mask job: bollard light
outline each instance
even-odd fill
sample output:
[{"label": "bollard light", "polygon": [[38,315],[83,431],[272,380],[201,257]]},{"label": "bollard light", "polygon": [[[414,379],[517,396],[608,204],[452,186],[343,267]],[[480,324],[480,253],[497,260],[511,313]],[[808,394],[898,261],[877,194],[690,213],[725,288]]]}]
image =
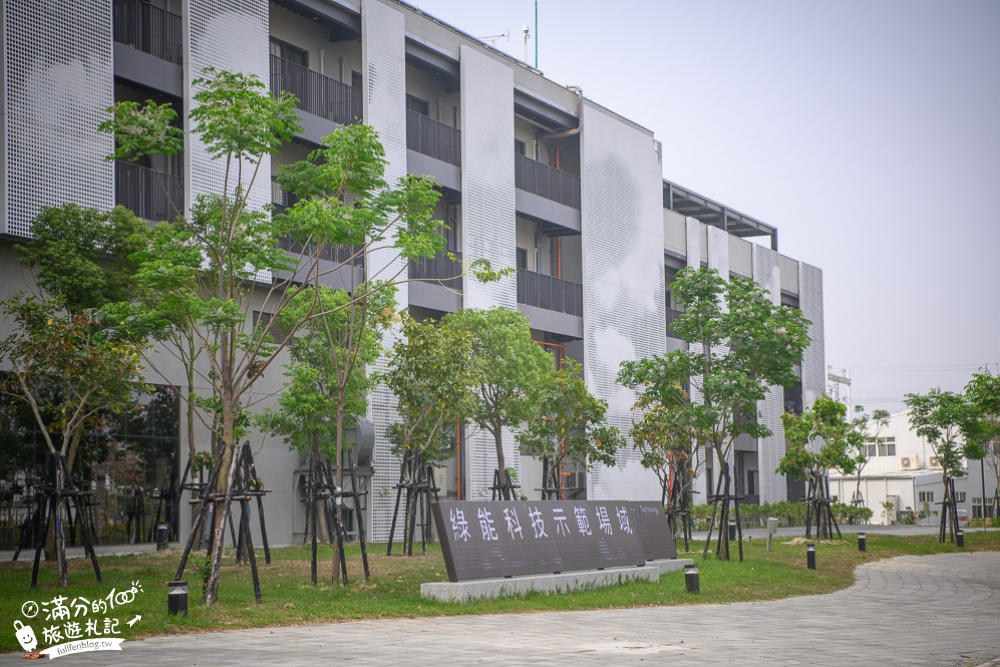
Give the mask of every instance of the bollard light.
[{"label": "bollard light", "polygon": [[157,550],[162,550],[168,548],[169,538],[169,528],[168,524],[163,523],[156,525],[156,540]]},{"label": "bollard light", "polygon": [[816,570],[816,564],[815,543],[807,543],[807,565],[808,569],[812,570]]},{"label": "bollard light", "polygon": [[697,565],[693,564],[687,564],[685,567],[685,583],[687,592],[696,594],[700,592],[699,581],[699,577]]},{"label": "bollard light", "polygon": [[857,538],[858,536],[858,550],[861,552],[866,552],[866,533],[862,532],[859,532]]},{"label": "bollard light", "polygon": [[188,585],[186,581],[173,581],[168,584],[168,614],[173,616],[183,612],[185,619],[188,615]]},{"label": "bollard light", "polygon": [[956,532],[956,546],[959,548],[964,548],[964,530],[958,529]]},{"label": "bollard light", "polygon": [[728,524],[728,536],[730,541],[735,541],[737,538],[737,529],[735,520],[730,520]]}]

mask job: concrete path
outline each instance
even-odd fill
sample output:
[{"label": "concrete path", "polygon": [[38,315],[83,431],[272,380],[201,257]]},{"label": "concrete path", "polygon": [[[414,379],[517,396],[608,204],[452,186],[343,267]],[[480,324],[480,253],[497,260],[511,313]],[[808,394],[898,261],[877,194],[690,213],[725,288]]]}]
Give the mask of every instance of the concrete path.
[{"label": "concrete path", "polygon": [[[291,627],[127,641],[121,653],[101,652],[62,657],[59,665],[101,665],[153,667],[239,665],[423,665],[741,665],[847,665],[954,666],[981,665],[1000,659],[1000,552],[901,557],[859,567],[855,586],[834,594],[760,603],[599,611],[358,622],[306,627]],[[0,656],[0,665],[25,664],[16,653]],[[680,585],[683,574],[672,574]]]}]

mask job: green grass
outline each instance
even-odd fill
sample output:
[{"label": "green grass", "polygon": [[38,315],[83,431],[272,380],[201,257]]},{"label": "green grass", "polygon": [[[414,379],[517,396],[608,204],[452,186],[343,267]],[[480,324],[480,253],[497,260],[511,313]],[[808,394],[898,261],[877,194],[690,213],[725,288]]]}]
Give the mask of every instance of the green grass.
[{"label": "green grass", "polygon": [[[310,584],[309,548],[301,546],[273,550],[273,564],[265,566],[262,552],[257,551],[264,603],[255,604],[249,569],[234,565],[232,553],[227,554],[217,604],[209,608],[201,604],[195,566],[189,565],[185,578],[190,583],[189,618],[167,616],[166,585],[172,579],[180,554],[176,550],[141,555],[100,558],[104,582],[97,584],[87,559],[70,560],[70,588],[58,589],[52,564],[41,564],[38,590],[30,591],[31,562],[0,563],[0,618],[9,623],[21,617],[20,608],[25,600],[48,601],[57,595],[103,599],[113,588],[121,590],[139,581],[144,589],[131,604],[112,615],[122,621],[124,638],[280,625],[339,622],[362,619],[612,608],[756,601],[831,592],[851,585],[855,568],[862,563],[905,554],[919,555],[957,551],[953,544],[939,544],[934,536],[886,536],[868,533],[868,552],[858,553],[853,534],[842,541],[817,542],[817,572],[807,570],[804,540],[800,538],[776,540],[772,554],[766,553],[762,539],[746,550],[744,562],[700,561],[700,544],[691,545],[699,551],[681,556],[694,558],[700,568],[700,596],[685,593],[683,572],[662,575],[658,583],[634,582],[619,586],[561,594],[534,593],[526,597],[479,601],[465,604],[430,601],[420,597],[419,586],[424,582],[448,580],[440,551],[434,547],[426,556],[386,557],[384,545],[372,545],[369,550],[373,581],[364,582],[359,547],[348,548],[350,585],[343,587],[330,583],[331,548],[320,548],[320,584],[315,587]],[[965,551],[1000,550],[1000,531],[984,533],[966,532]],[[0,632],[0,651],[19,650],[12,631]],[[143,617],[132,629],[123,624],[138,613]],[[32,622],[41,641],[40,619]]]}]

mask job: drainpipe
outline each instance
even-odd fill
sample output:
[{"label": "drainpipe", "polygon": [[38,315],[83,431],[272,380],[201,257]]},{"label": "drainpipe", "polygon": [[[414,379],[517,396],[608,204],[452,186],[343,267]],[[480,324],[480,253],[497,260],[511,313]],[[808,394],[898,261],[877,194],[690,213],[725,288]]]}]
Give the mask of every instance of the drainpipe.
[{"label": "drainpipe", "polygon": [[578,126],[562,132],[554,133],[544,133],[539,135],[539,139],[544,142],[549,143],[556,149],[556,168],[560,169],[561,151],[560,147],[551,141],[578,135],[579,135],[582,129],[583,121],[583,113],[582,109],[583,96],[582,89],[578,86],[568,86],[568,89],[576,93],[578,97]]}]

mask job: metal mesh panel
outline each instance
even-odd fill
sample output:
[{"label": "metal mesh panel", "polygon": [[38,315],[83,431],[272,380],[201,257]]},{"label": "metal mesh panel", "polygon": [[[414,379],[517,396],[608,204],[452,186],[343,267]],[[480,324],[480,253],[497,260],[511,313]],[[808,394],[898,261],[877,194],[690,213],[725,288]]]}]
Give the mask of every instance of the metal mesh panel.
[{"label": "metal mesh panel", "polygon": [[[758,402],[758,409],[762,423],[771,430],[772,435],[758,440],[758,450],[760,497],[762,503],[783,501],[787,499],[787,487],[784,477],[775,472],[779,462],[785,453],[785,440],[781,417],[783,410],[783,389],[779,387],[770,387],[766,399]],[[752,248],[753,256],[753,275],[755,282],[767,291],[772,302],[776,305],[780,304],[780,270],[778,253],[761,245],[754,244]]]},{"label": "metal mesh panel", "polygon": [[826,366],[825,359],[823,298],[822,270],[800,261],[799,265],[800,307],[804,316],[811,321],[808,331],[812,344],[804,351],[802,363],[803,407],[808,410],[816,399],[825,393]]},{"label": "metal mesh panel", "polygon": [[[688,217],[686,221],[687,254],[686,259],[687,267],[697,269],[701,264],[701,223],[696,219]],[[695,499],[703,501],[707,498],[708,493],[715,493],[713,488],[710,492],[707,488],[707,477],[705,473],[705,462],[706,456],[704,452],[698,452],[695,469],[700,471],[699,476],[692,480],[692,489]],[[703,397],[698,389],[692,386],[690,390],[690,400],[699,404],[703,402]],[[703,349],[699,343],[690,344],[690,352],[699,352]]]},{"label": "metal mesh panel", "polygon": [[[717,227],[709,226],[707,230],[708,234],[708,264],[710,269],[715,269],[723,279],[728,281],[730,272],[729,263],[729,236],[727,232]],[[714,355],[722,356],[728,353],[729,348],[726,344],[714,346],[713,351]],[[727,456],[727,462],[730,467],[731,475],[734,469],[735,444],[730,449]],[[728,306],[725,302],[721,305],[724,311],[728,313]]]},{"label": "metal mesh panel", "polygon": [[[512,148],[514,140],[513,73],[510,67],[464,44],[461,48],[461,73],[462,165],[463,252],[467,263],[479,259],[488,259],[494,269],[512,268],[516,266],[514,153]],[[494,283],[485,284],[469,279],[465,292],[465,307],[484,308],[499,306],[516,309],[516,278],[510,277]]]},{"label": "metal mesh panel", "polygon": [[71,202],[108,211],[114,205],[112,164],[103,159],[114,150],[111,136],[97,132],[97,125],[107,117],[106,109],[113,103],[111,0],[93,0],[84,4],[67,0],[32,0],[3,3],[4,88],[2,97],[3,133],[5,227],[2,232],[29,237],[31,222],[44,206],[59,206]]},{"label": "metal mesh panel", "polygon": [[[635,394],[615,383],[621,362],[663,354],[666,349],[663,249],[662,178],[654,144],[648,134],[625,123],[597,106],[585,101],[583,110],[582,153],[582,221],[584,292],[584,348],[587,385],[594,395],[609,402],[608,422],[627,433],[631,425]],[[589,498],[660,499],[660,489],[654,475],[640,466],[638,450],[628,447],[619,454],[617,468],[596,465],[590,478]]]},{"label": "metal mesh panel", "polygon": [[[390,185],[406,174],[406,148],[404,18],[401,13],[375,0],[367,0],[362,6],[362,34],[364,102],[364,119],[378,131],[388,163],[385,176]],[[376,440],[373,454],[374,474],[372,485],[370,539],[381,543],[388,540],[395,495],[394,485],[398,480],[400,461],[390,452],[390,444],[385,435],[387,427],[398,419],[395,396],[382,384],[372,392],[369,414],[375,428]],[[404,262],[394,258],[393,250],[371,252],[368,257],[368,276],[374,279],[386,279],[405,269]],[[397,292],[398,303],[408,305],[408,289],[403,283]],[[397,332],[390,332],[383,341],[387,349],[391,348]],[[386,371],[387,361],[384,357],[376,365],[375,371]]]},{"label": "metal mesh panel", "polygon": [[[486,258],[495,269],[516,267],[514,140],[513,73],[510,67],[464,44],[461,48],[461,82],[463,254],[467,267],[471,261]],[[490,486],[497,463],[496,447],[491,435],[482,432],[470,436],[467,441],[467,454],[470,497],[474,499]],[[516,309],[516,278],[512,276],[495,283],[483,284],[472,278],[465,281],[464,306],[471,308],[487,308],[497,306]],[[504,431],[503,445],[506,462],[520,473],[520,461],[512,434]]]},{"label": "metal mesh panel", "polygon": [[[193,109],[191,80],[201,75],[203,69],[207,67],[256,75],[267,87],[270,78],[269,55],[269,23],[268,2],[264,0],[189,0],[185,17],[190,38],[186,40],[187,60],[190,65],[190,75],[186,81],[186,105]],[[197,195],[222,193],[226,176],[226,166],[224,159],[212,160],[199,138],[189,131],[186,150],[190,183],[187,205],[188,211]],[[271,202],[270,177],[270,156],[264,156],[260,163],[256,184],[250,194],[248,205],[251,210],[260,210]],[[243,183],[249,187],[255,165],[243,164]],[[256,278],[260,282],[269,283],[272,277],[268,271],[259,271]],[[230,192],[236,171],[235,166],[230,173]],[[189,130],[194,128],[186,114],[185,121]]]}]

